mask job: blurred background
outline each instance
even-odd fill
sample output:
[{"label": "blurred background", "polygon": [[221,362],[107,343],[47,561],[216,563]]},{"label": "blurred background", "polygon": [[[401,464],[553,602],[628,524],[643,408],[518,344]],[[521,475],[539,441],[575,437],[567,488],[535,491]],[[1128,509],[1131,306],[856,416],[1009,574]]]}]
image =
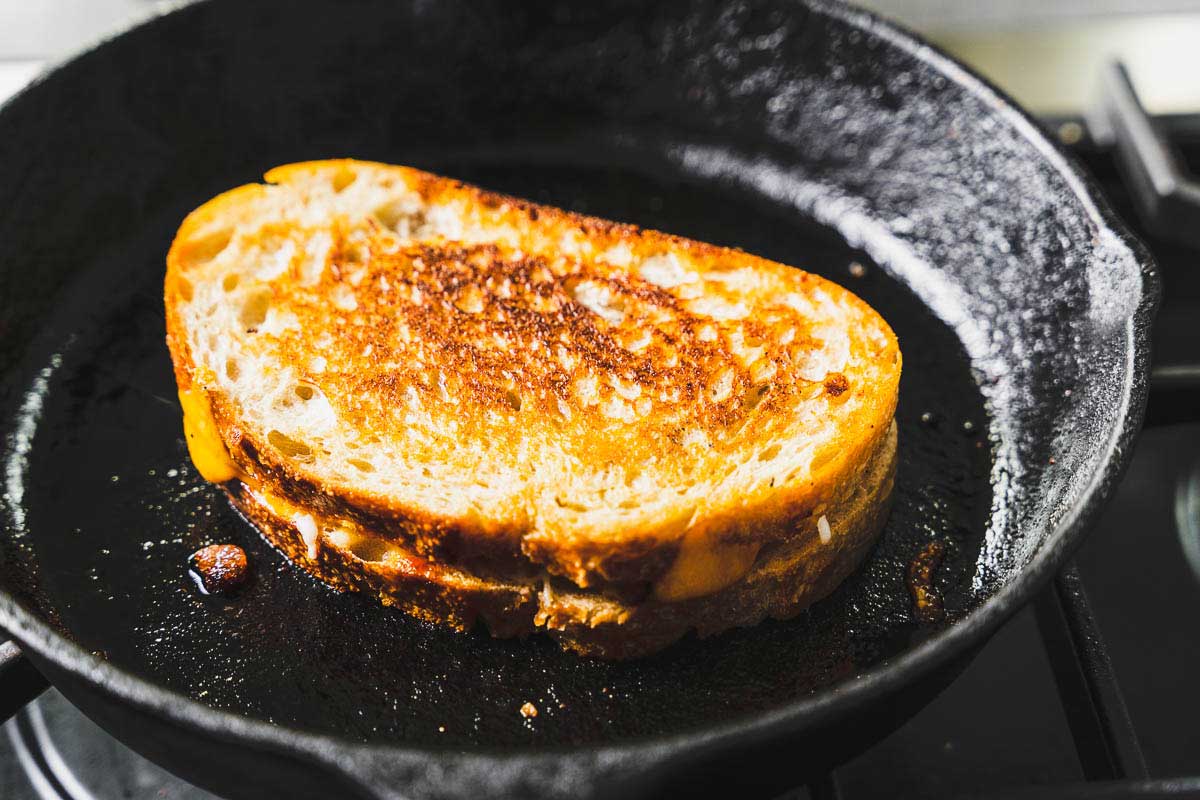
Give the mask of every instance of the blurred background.
[{"label": "blurred background", "polygon": [[[1125,62],[1149,112],[1162,114],[1200,111],[1200,0],[864,0],[860,3],[918,31],[982,71],[1036,113],[1064,116],[1082,113],[1093,98],[1100,63],[1114,55]],[[46,61],[57,60],[84,45],[144,17],[179,4],[176,0],[0,0],[0,97],[5,97],[28,81]]]}]

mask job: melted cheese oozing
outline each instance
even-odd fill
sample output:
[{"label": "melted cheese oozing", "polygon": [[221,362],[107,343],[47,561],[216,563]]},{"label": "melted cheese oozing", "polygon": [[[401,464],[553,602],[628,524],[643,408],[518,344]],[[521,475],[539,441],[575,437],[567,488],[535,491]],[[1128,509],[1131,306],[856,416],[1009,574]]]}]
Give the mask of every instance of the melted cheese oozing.
[{"label": "melted cheese oozing", "polygon": [[323,539],[318,522],[314,516],[289,502],[259,487],[254,486],[243,478],[246,488],[259,503],[269,509],[275,517],[289,521],[299,532],[309,558],[314,560],[318,557]]},{"label": "melted cheese oozing", "polygon": [[241,472],[231,458],[218,432],[207,397],[202,389],[194,388],[179,391],[179,398],[183,411],[183,426],[189,454],[197,470],[205,480],[215,483],[223,483],[241,476]]},{"label": "melted cheese oozing", "polygon": [[656,599],[666,602],[675,602],[711,594],[732,584],[744,577],[756,559],[761,543],[722,543],[712,541],[705,530],[693,530],[684,535],[679,552],[670,568],[655,584],[654,591]]}]

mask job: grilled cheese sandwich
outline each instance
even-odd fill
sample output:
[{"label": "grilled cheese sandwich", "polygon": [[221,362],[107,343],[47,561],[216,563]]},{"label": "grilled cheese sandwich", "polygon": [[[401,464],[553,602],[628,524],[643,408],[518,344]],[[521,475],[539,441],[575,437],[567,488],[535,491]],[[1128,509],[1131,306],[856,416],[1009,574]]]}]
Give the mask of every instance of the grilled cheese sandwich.
[{"label": "grilled cheese sandwich", "polygon": [[481,617],[498,636],[548,630],[571,649],[603,657],[634,657],[664,646],[693,628],[703,633],[796,613],[832,589],[858,562],[882,525],[895,464],[894,414],[902,359],[895,336],[879,315],[851,293],[819,277],[744,253],[513,199],[405,167],[344,160],[290,164],[209,201],[186,218],[168,255],[165,288],[168,341],[175,367],[189,453],[203,478],[220,484],[272,542],[303,568],[337,588],[363,591],[418,616],[465,630]]}]

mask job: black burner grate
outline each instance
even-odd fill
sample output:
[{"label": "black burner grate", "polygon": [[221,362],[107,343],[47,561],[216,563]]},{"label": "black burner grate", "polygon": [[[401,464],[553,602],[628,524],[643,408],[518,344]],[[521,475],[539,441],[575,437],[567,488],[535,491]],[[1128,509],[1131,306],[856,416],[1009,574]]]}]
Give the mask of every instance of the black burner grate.
[{"label": "black burner grate", "polygon": [[[1053,669],[1055,681],[1084,775],[1085,781],[1014,787],[973,795],[983,797],[1055,798],[1171,798],[1200,796],[1200,776],[1163,779],[1151,778],[1143,752],[1077,567],[1072,561],[1035,601],[1035,613],[1042,643]],[[841,800],[846,797],[836,769],[805,787],[812,800]]]}]

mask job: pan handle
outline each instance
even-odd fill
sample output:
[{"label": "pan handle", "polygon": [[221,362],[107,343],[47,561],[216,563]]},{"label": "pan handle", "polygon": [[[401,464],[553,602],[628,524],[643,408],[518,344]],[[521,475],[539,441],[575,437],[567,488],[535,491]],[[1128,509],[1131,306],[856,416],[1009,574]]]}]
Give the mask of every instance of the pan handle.
[{"label": "pan handle", "polygon": [[5,634],[0,630],[0,722],[5,721],[23,707],[49,688],[50,684],[25,656],[14,640],[3,641]]}]

